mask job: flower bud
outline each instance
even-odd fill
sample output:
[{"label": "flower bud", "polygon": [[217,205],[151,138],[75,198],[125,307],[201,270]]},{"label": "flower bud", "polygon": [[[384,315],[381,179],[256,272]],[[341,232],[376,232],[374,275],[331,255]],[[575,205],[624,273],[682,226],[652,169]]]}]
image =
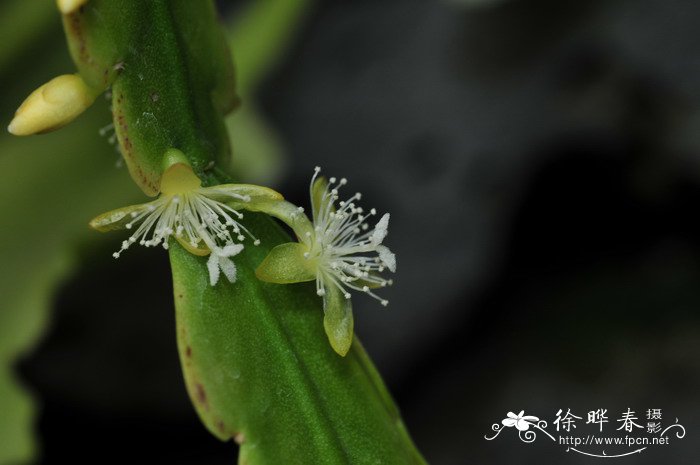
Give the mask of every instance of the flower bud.
[{"label": "flower bud", "polygon": [[96,91],[87,86],[79,75],[62,75],[51,80],[31,93],[17,110],[14,118],[8,126],[8,131],[14,135],[21,136],[43,133],[57,129],[69,123],[89,107],[94,101],[97,95]]},{"label": "flower bud", "polygon": [[57,5],[59,10],[64,14],[69,14],[73,12],[89,1],[87,0],[57,0]]}]

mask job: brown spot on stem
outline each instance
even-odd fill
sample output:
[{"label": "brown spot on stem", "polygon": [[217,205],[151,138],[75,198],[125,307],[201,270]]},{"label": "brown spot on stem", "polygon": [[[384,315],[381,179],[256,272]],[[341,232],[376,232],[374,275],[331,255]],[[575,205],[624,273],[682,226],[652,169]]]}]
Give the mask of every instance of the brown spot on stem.
[{"label": "brown spot on stem", "polygon": [[206,393],[202,384],[198,383],[197,383],[195,387],[196,391],[196,400],[200,405],[206,409],[208,409],[208,406]]},{"label": "brown spot on stem", "polygon": [[192,350],[190,346],[187,346],[186,349],[185,354],[187,358],[190,358],[192,355]]},{"label": "brown spot on stem", "polygon": [[225,425],[223,421],[223,420],[220,419],[216,421],[216,427],[220,433],[225,433]]},{"label": "brown spot on stem", "polygon": [[245,435],[241,432],[240,432],[236,434],[235,433],[234,440],[238,445],[242,445],[245,441]]}]

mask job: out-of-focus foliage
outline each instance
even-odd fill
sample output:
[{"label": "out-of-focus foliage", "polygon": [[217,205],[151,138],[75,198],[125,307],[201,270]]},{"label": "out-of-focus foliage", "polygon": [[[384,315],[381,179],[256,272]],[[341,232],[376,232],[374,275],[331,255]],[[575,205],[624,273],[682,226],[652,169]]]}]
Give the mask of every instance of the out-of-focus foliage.
[{"label": "out-of-focus foliage", "polygon": [[2,31],[2,46],[0,46],[0,70],[7,70],[9,65],[24,51],[32,44],[36,42],[36,38],[49,29],[51,24],[56,21],[56,11],[49,2],[33,0],[4,0],[0,6],[0,31]]},{"label": "out-of-focus foliage", "polygon": [[247,181],[262,184],[270,184],[279,178],[284,167],[284,150],[281,139],[269,128],[260,114],[253,98],[259,84],[289,48],[300,25],[314,0],[277,0],[263,2],[252,2],[245,13],[227,29],[237,73],[237,90],[242,99],[242,105],[240,109],[229,116],[226,122],[231,140],[234,145],[234,156],[232,160],[232,171],[238,177]]},{"label": "out-of-focus foliage", "polygon": [[[0,234],[2,249],[3,276],[0,280],[0,373],[0,464],[24,462],[30,460],[36,448],[32,433],[33,418],[36,410],[30,394],[24,391],[12,369],[18,358],[30,350],[44,331],[48,318],[51,296],[58,283],[67,276],[75,265],[75,245],[90,238],[85,221],[104,204],[120,203],[134,197],[136,192],[122,171],[115,168],[116,153],[98,133],[99,127],[110,121],[106,105],[97,107],[68,130],[43,137],[24,139],[15,138],[3,131],[0,135],[0,172],[4,176],[0,185],[0,211],[4,219]],[[0,51],[0,79],[4,90],[0,107],[6,123],[22,99],[35,86],[68,66],[67,53],[55,53],[54,47],[61,46],[59,17],[52,2],[17,0],[4,5],[0,13],[4,44]],[[33,49],[41,49],[30,62],[24,54]],[[23,79],[17,74],[17,70],[30,75]]]},{"label": "out-of-focus foliage", "polygon": [[[110,119],[107,103],[98,101],[94,107],[68,127],[52,134],[21,139],[12,137],[3,130],[0,134],[0,173],[4,174],[0,187],[0,213],[4,218],[0,234],[4,272],[0,284],[0,381],[0,465],[30,461],[37,453],[32,431],[36,410],[31,395],[24,390],[13,371],[13,366],[21,355],[28,353],[43,333],[49,319],[49,305],[55,289],[78,266],[77,247],[101,239],[87,228],[87,221],[97,213],[113,207],[137,202],[143,197],[133,185],[125,169],[116,169],[117,153],[98,132]],[[256,82],[265,75],[279,57],[309,1],[265,1],[265,8],[255,7],[241,18],[242,27],[230,36],[239,69],[247,67],[239,76],[244,103],[242,109],[227,122],[232,129],[242,160],[236,166],[241,179],[260,178],[263,173],[276,173],[282,150],[272,131],[255,111],[251,101]],[[15,109],[32,90],[56,75],[72,71],[74,66],[69,59],[60,28],[60,16],[53,2],[41,0],[13,0],[0,5],[0,28],[3,32],[0,48],[0,82],[3,86],[0,113],[8,123]],[[252,160],[265,160],[254,166]]]},{"label": "out-of-focus foliage", "polygon": [[110,148],[98,134],[100,114],[86,118],[69,131],[58,133],[49,137],[20,140],[3,134],[0,140],[0,171],[4,174],[0,189],[0,211],[5,219],[0,230],[0,240],[4,245],[2,255],[4,271],[0,286],[3,302],[0,315],[0,385],[3,392],[0,396],[0,435],[3,439],[0,449],[0,463],[12,463],[29,458],[32,450],[30,431],[32,407],[26,394],[21,391],[11,372],[12,365],[17,356],[27,352],[41,335],[48,319],[51,296],[56,286],[75,266],[75,244],[89,239],[86,220],[105,203],[118,204],[135,197],[136,191],[125,176],[123,170],[116,170]]}]

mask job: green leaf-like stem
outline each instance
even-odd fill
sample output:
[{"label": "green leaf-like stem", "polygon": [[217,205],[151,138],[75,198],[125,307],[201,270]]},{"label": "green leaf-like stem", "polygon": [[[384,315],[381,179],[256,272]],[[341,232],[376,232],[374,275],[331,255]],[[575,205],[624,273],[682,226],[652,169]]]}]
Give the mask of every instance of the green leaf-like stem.
[{"label": "green leaf-like stem", "polygon": [[73,13],[64,16],[64,24],[71,54],[84,80],[93,87],[104,90],[111,85],[114,123],[121,150],[133,179],[147,195],[156,195],[159,191],[163,155],[172,147],[185,153],[198,176],[203,177],[216,164],[227,166],[230,150],[223,116],[237,105],[233,68],[223,32],[216,20],[215,10],[211,1],[173,0],[92,0]]},{"label": "green leaf-like stem", "polygon": [[274,245],[287,241],[287,235],[265,216],[250,214],[246,226],[254,229],[263,242],[260,247],[249,246],[235,258],[238,269],[237,283],[220,282],[216,287],[209,286],[206,259],[192,255],[174,243],[170,250],[178,326],[178,343],[188,390],[202,419],[211,432],[222,439],[234,437],[242,443],[240,463],[251,464],[386,464],[407,465],[425,463],[411,441],[390,396],[359,342],[355,340],[347,356],[339,357],[328,344],[322,323],[321,301],[311,283],[287,285],[268,284],[257,280],[253,271]]}]

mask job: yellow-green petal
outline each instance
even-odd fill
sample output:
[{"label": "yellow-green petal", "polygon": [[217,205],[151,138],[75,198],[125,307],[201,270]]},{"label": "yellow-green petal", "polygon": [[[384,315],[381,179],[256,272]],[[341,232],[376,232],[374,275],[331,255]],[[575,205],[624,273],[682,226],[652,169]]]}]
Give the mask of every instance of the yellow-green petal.
[{"label": "yellow-green petal", "polygon": [[189,252],[197,256],[205,256],[210,255],[211,251],[207,245],[203,241],[199,241],[194,247],[190,242],[190,238],[186,237],[186,233],[183,233],[183,236],[174,236],[178,243]]},{"label": "yellow-green petal", "polygon": [[[265,209],[265,206],[271,202],[279,202],[284,200],[284,197],[278,192],[272,189],[266,187],[250,184],[223,184],[210,187],[206,197],[223,202],[236,209],[245,209],[251,211],[260,211]],[[224,191],[229,194],[235,194],[250,199],[246,201],[238,201],[232,200],[224,194],[217,194],[216,191]]]},{"label": "yellow-green petal", "polygon": [[344,356],[347,354],[352,344],[354,323],[350,299],[346,299],[343,292],[337,287],[333,285],[327,288],[324,298],[324,326],[326,334],[332,347],[339,355]]},{"label": "yellow-green petal", "polygon": [[[312,212],[314,218],[318,218],[319,212],[320,211],[325,208],[323,197],[328,185],[328,182],[325,177],[321,176],[314,181],[311,190]],[[327,203],[331,200],[328,197],[325,202]]]},{"label": "yellow-green petal", "polygon": [[112,210],[102,214],[92,219],[89,224],[95,230],[102,232],[107,232],[126,228],[126,224],[132,219],[131,213],[144,208],[146,204],[138,204]]},{"label": "yellow-green petal", "polygon": [[286,284],[313,281],[316,277],[312,261],[304,257],[304,253],[308,252],[308,248],[304,244],[293,242],[278,245],[273,248],[256,270],[255,275],[262,281],[280,284]]}]

